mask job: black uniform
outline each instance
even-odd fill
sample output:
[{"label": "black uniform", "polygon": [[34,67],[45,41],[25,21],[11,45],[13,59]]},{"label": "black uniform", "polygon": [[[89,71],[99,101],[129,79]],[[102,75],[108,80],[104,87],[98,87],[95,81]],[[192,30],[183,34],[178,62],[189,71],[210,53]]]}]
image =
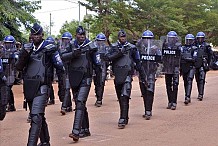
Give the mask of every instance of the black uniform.
[{"label": "black uniform", "polygon": [[203,99],[204,91],[205,80],[206,76],[206,72],[209,71],[209,65],[211,60],[212,54],[211,46],[208,43],[204,42],[202,43],[196,43],[197,51],[197,58],[195,64],[196,69],[195,76],[197,84],[198,90],[198,99],[201,101]]},{"label": "black uniform", "polygon": [[69,137],[73,138],[74,141],[78,141],[80,137],[90,136],[89,125],[88,111],[87,110],[86,103],[91,86],[92,81],[93,65],[94,64],[100,68],[100,63],[98,59],[99,58],[100,58],[99,54],[97,52],[97,46],[93,43],[91,42],[87,39],[85,39],[83,43],[79,43],[77,39],[76,39],[71,46],[68,51],[62,54],[62,57],[64,61],[69,61],[69,65],[68,72],[70,84],[73,93],[73,97],[75,100],[75,104],[76,104],[74,121],[73,126],[72,133],[70,133]]},{"label": "black uniform", "polygon": [[177,102],[177,98],[179,81],[180,61],[180,57],[181,43],[180,43],[176,42],[178,43],[172,44],[165,43],[163,46],[162,52],[163,58],[163,72],[165,75],[165,80],[167,93],[168,99],[168,107],[166,108],[174,110],[176,109]]},{"label": "black uniform", "polygon": [[140,52],[142,65],[144,69],[145,73],[145,77],[144,77],[147,81],[147,86],[145,86],[143,82],[140,81],[139,83],[143,98],[145,110],[145,114],[142,116],[145,117],[148,121],[152,115],[152,109],[154,97],[156,76],[157,66],[158,68],[158,62],[161,62],[162,53],[161,50],[160,45],[159,45],[161,41],[154,40],[152,39],[148,39],[149,41],[149,45],[145,46],[146,45],[142,42],[145,40],[141,39],[136,45]]},{"label": "black uniform", "polygon": [[[31,126],[29,132],[29,136],[27,146],[36,146],[39,136],[41,141],[40,146],[50,146],[50,138],[46,121],[45,116],[45,108],[47,104],[48,94],[49,96],[49,91],[53,76],[53,68],[55,67],[58,74],[64,74],[64,67],[59,54],[56,50],[55,45],[47,41],[42,41],[40,45],[36,48],[32,43],[26,44],[24,46],[20,52],[18,61],[16,63],[16,67],[18,71],[23,71],[23,77],[24,83],[23,85],[24,95],[30,107],[31,119]],[[36,22],[30,32],[34,35],[38,35],[36,38],[40,37],[42,33],[42,28]]]},{"label": "black uniform", "polygon": [[[105,83],[107,75],[107,69],[109,65],[109,62],[102,59],[101,60],[101,66],[100,71],[98,65],[97,68],[95,70],[95,75],[93,79],[94,79],[95,91],[96,96],[97,100],[96,101],[95,106],[100,107],[102,104],[102,102],[104,90]],[[96,44],[98,47],[98,53],[100,54],[100,58],[101,58],[108,52],[109,48],[109,46],[103,45],[99,46],[97,42]]]},{"label": "black uniform", "polygon": [[3,71],[3,67],[2,60],[0,57],[0,121],[4,119],[6,114],[6,106],[8,102],[8,97],[9,97],[8,93],[10,93],[6,90],[8,90],[6,83],[7,79],[4,72]]},{"label": "black uniform", "polygon": [[[61,89],[58,93],[60,99],[62,103],[61,112],[63,116],[64,114],[65,116],[66,112],[71,112],[72,110],[72,103],[71,98],[70,85],[68,73],[69,67],[69,61],[64,61],[64,64],[66,71],[64,75],[65,76],[65,80],[62,82],[58,82],[58,86],[63,86],[64,89],[65,87],[65,92],[62,93]],[[61,45],[58,47],[60,49],[58,50],[62,58],[62,54],[67,53],[68,50],[72,49],[72,47],[73,47],[71,43],[73,42],[69,42],[68,45],[65,46]]]},{"label": "black uniform", "polygon": [[140,62],[140,58],[139,53],[136,47],[133,45],[127,42],[121,43],[119,41],[111,45],[111,49],[109,53],[106,54],[106,58],[111,61],[112,65],[112,69],[115,76],[114,83],[116,92],[120,107],[120,117],[118,122],[118,126],[119,128],[123,128],[128,124],[129,114],[128,116],[129,108],[129,101],[131,93],[132,85],[132,75],[134,71],[134,62],[138,63]]},{"label": "black uniform", "polygon": [[183,45],[181,49],[181,74],[183,77],[184,82],[185,96],[185,102],[183,103],[187,104],[191,102],[191,97],[192,83],[194,78],[195,70],[195,61],[197,53],[196,47],[192,45]]}]

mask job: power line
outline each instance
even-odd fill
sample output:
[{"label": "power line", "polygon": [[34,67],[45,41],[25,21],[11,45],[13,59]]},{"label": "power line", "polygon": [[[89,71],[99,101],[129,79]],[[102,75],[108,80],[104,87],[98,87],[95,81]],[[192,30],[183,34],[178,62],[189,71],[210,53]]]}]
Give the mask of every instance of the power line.
[{"label": "power line", "polygon": [[59,9],[49,11],[37,12],[34,13],[36,14],[45,13],[49,13],[53,12],[58,11],[68,10],[74,8],[79,8],[77,7],[71,7],[67,8]]}]

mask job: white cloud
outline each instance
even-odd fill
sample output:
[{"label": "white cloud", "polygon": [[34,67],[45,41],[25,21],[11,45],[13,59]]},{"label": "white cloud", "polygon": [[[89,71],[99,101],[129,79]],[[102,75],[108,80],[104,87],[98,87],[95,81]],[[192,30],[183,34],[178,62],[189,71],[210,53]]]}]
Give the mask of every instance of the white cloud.
[{"label": "white cloud", "polygon": [[[77,2],[79,1],[71,0],[41,0],[41,9],[36,11],[33,15],[41,22],[42,26],[50,26],[50,13],[51,15],[51,23],[52,21],[54,25],[53,26],[51,29],[51,33],[52,35],[56,35],[59,34],[59,30],[60,30],[62,25],[67,21],[69,22],[73,20],[78,20],[79,22],[79,5]],[[80,20],[82,20],[86,13],[86,8],[82,6],[80,6]]]}]

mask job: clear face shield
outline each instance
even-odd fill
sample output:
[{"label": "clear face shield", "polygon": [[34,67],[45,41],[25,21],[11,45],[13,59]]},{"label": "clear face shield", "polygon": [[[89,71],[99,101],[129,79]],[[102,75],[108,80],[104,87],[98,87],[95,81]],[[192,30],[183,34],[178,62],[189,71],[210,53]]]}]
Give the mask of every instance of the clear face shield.
[{"label": "clear face shield", "polygon": [[167,36],[167,44],[168,42],[169,46],[173,46],[178,42],[178,38],[177,37]]},{"label": "clear face shield", "polygon": [[66,38],[62,38],[61,45],[61,49],[65,49],[69,47],[70,41],[70,39]]},{"label": "clear face shield", "polygon": [[153,39],[149,38],[142,38],[142,43],[141,44],[143,49],[144,47],[144,50],[146,54],[150,54],[151,48],[153,41]]},{"label": "clear face shield", "polygon": [[4,42],[4,47],[6,51],[12,51],[16,50],[15,44],[10,42]]},{"label": "clear face shield", "polygon": [[205,39],[203,38],[205,37],[197,37],[197,42],[201,44],[202,43],[203,43]]},{"label": "clear face shield", "polygon": [[98,47],[99,53],[105,53],[106,49],[105,51],[106,41],[102,40],[96,40],[96,44]]},{"label": "clear face shield", "polygon": [[194,39],[185,39],[185,44],[189,46],[194,44]]}]

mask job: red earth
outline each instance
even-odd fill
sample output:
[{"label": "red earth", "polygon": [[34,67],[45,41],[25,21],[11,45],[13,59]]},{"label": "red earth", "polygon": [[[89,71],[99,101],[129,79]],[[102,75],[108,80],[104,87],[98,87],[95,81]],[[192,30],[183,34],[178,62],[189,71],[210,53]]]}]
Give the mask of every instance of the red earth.
[{"label": "red earth", "polygon": [[[182,77],[180,81],[178,97],[178,105],[176,111],[166,109],[167,103],[167,99],[164,78],[158,78],[156,82],[156,89],[155,98],[153,106],[153,115],[151,120],[146,120],[141,116],[144,112],[143,101],[140,91],[137,77],[134,77],[132,93],[130,102],[129,123],[125,129],[118,129],[117,124],[119,116],[119,106],[117,100],[113,83],[113,80],[108,80],[106,83],[103,103],[103,107],[95,107],[94,104],[96,99],[94,95],[94,90],[93,85],[87,103],[89,113],[91,137],[89,137],[80,139],[79,142],[75,143],[68,136],[72,129],[73,120],[74,116],[74,112],[67,113],[65,116],[61,116],[60,111],[61,104],[58,99],[57,94],[57,84],[54,84],[55,96],[56,96],[55,105],[49,105],[46,109],[46,116],[49,128],[52,146],[67,146],[71,145],[86,146],[96,146],[121,145],[140,146],[144,145],[161,146],[218,146],[218,94],[217,90],[218,80],[218,71],[211,71],[207,74],[205,90],[205,95],[203,101],[198,101],[197,96],[196,81],[193,82],[193,89],[191,99],[191,103],[187,106],[184,105],[184,90]],[[22,85],[14,85],[13,90],[15,97],[15,103],[17,111],[7,113],[6,118],[0,122],[0,146],[25,146],[27,142],[28,132],[30,125],[26,121],[28,112],[22,109],[23,98]]]}]

